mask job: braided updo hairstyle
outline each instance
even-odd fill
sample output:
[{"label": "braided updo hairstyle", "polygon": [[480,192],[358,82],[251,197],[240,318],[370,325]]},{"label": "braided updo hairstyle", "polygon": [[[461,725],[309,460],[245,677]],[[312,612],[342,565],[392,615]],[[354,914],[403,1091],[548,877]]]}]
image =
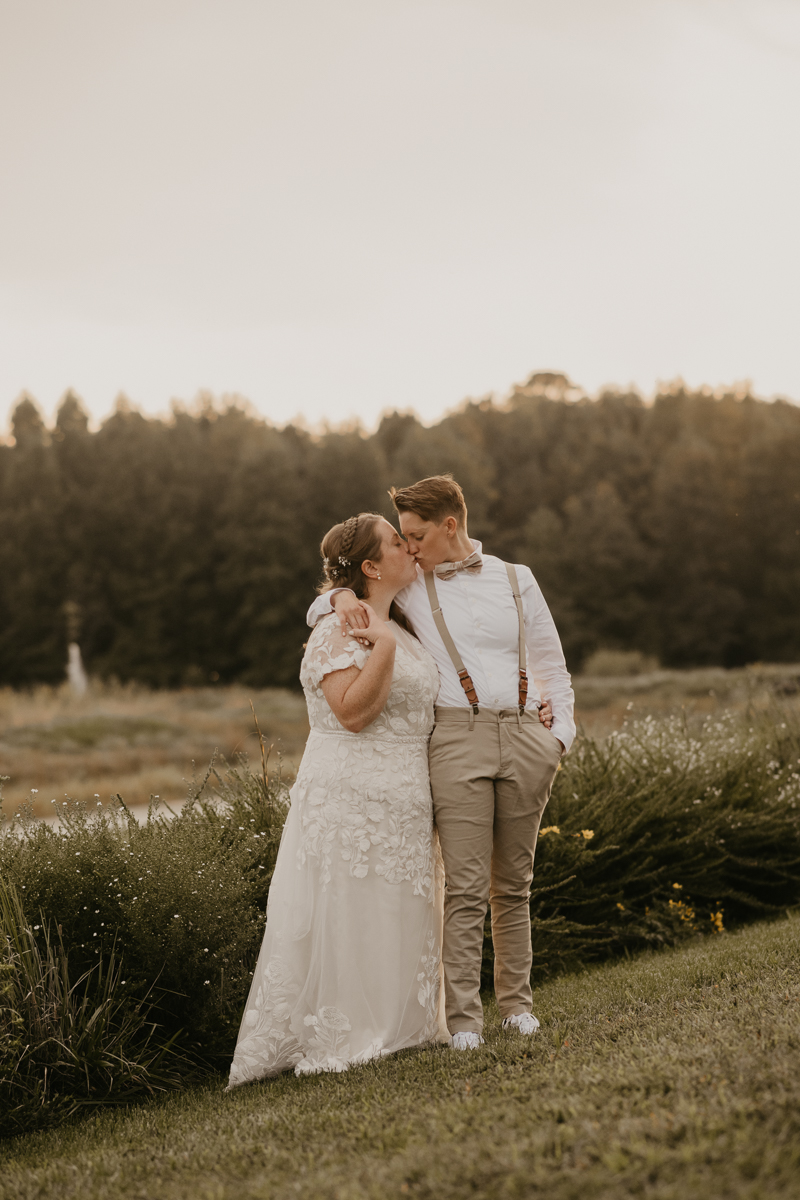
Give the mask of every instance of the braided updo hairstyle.
[{"label": "braided updo hairstyle", "polygon": [[[366,511],[333,526],[323,538],[320,549],[323,559],[324,579],[318,590],[321,594],[335,588],[348,588],[360,599],[368,599],[368,578],[361,569],[363,562],[368,561],[378,564],[382,559],[383,545],[378,525],[384,518],[379,514]],[[413,634],[409,623],[392,601],[390,618]]]}]

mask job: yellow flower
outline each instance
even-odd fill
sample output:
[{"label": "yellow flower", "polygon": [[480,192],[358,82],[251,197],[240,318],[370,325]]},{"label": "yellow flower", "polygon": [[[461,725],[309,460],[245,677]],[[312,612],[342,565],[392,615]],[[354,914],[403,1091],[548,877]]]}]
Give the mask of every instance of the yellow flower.
[{"label": "yellow flower", "polygon": [[617,901],[616,907],[621,911],[625,911],[625,907],[622,903],[618,902]]},{"label": "yellow flower", "polygon": [[695,910],[681,900],[674,901],[670,899],[668,903],[670,908],[674,909],[681,920],[688,923],[692,921],[695,916]]},{"label": "yellow flower", "polygon": [[539,830],[539,836],[540,838],[550,833],[560,834],[560,828],[556,825],[552,825]]},{"label": "yellow flower", "polygon": [[716,932],[724,932],[723,915],[723,908],[710,914],[710,919],[713,927]]},{"label": "yellow flower", "polygon": [[678,883],[674,883],[673,885],[673,889],[680,890],[682,890],[682,885]]},{"label": "yellow flower", "polygon": [[580,832],[585,840],[591,840],[594,836],[594,831],[589,829],[585,829]]}]

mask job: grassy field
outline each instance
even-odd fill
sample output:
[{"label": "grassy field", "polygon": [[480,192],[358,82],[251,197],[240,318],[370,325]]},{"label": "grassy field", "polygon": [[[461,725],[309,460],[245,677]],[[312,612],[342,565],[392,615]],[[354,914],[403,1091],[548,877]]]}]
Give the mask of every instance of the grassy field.
[{"label": "grassy field", "polygon": [[225,1094],[222,1080],[134,1108],[101,1111],[64,1127],[0,1143],[0,1200],[58,1198],[177,1200],[307,1197],[353,1200],[414,1196],[439,1199],[545,1197],[549,1200],[644,1197],[654,1200],[778,1200],[798,1197],[800,1173],[800,918],[789,918],[559,979],[539,989],[534,1002],[543,1027],[533,1040],[503,1033],[490,1006],[486,1047],[461,1055],[442,1047],[407,1053],[336,1076],[296,1079],[290,1075]]},{"label": "grassy field", "polygon": [[258,745],[250,704],[252,700],[267,744],[274,744],[274,765],[281,754],[287,774],[294,774],[309,732],[303,694],[281,689],[251,690],[236,686],[159,692],[133,686],[105,685],[93,681],[85,697],[75,698],[66,685],[59,688],[41,687],[26,693],[0,689],[0,775],[11,777],[4,789],[4,811],[8,816],[33,793],[34,811],[41,816],[51,815],[53,798],[60,804],[65,797],[93,802],[96,795],[104,802],[119,792],[131,808],[147,804],[151,793],[173,807],[185,798],[194,769],[201,775],[215,750],[229,760],[242,751],[258,757]]},{"label": "grassy field", "polygon": [[[172,806],[184,799],[194,763],[201,774],[215,748],[229,760],[239,751],[258,754],[250,704],[254,705],[265,737],[283,757],[285,774],[293,775],[309,732],[302,694],[282,689],[254,690],[236,686],[155,692],[134,686],[104,685],[93,681],[85,698],[75,698],[66,686],[21,692],[0,689],[0,774],[11,777],[4,790],[4,810],[8,815],[33,794],[34,812],[45,817],[52,812],[52,800],[62,803],[64,796],[91,801],[120,793],[131,807],[146,805],[152,793]],[[575,680],[578,725],[591,736],[603,736],[620,727],[626,717],[664,716],[679,709],[698,719],[721,709],[765,709],[776,700],[800,709],[800,665],[750,667],[737,670],[711,668],[689,671],[656,670],[629,676],[578,676]]]}]

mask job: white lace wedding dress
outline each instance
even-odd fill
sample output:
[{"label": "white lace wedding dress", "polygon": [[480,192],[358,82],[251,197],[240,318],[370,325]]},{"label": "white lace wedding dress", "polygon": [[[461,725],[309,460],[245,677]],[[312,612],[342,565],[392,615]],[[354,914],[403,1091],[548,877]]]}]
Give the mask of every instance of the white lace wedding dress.
[{"label": "white lace wedding dress", "polygon": [[341,727],[319,687],[325,674],[354,664],[362,668],[370,651],[343,637],[335,615],[320,621],[310,637],[300,672],[312,727],[295,783],[268,901],[266,929],[231,1066],[230,1087],[293,1068],[296,1074],[333,1070],[432,1040],[439,1030],[440,954],[443,874],[433,828],[427,752],[439,679],[436,665],[417,640],[396,625],[397,649],[391,691],[381,715],[358,735]]}]

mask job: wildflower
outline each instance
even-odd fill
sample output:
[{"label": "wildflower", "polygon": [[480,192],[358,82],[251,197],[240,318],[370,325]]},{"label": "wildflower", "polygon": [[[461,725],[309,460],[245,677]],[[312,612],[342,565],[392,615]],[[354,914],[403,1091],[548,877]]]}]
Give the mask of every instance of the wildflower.
[{"label": "wildflower", "polygon": [[674,910],[682,921],[688,923],[694,919],[695,913],[692,908],[681,900],[674,901],[670,899],[668,903],[670,908]]},{"label": "wildflower", "polygon": [[616,906],[619,910],[623,912],[626,911],[625,907],[622,903],[618,902],[617,902]]},{"label": "wildflower", "polygon": [[540,838],[550,833],[560,834],[560,829],[557,825],[553,825],[544,828],[539,831],[539,836]]},{"label": "wildflower", "polygon": [[673,889],[680,890],[682,890],[683,885],[682,885],[678,883],[673,883]]},{"label": "wildflower", "polygon": [[594,831],[589,829],[581,830],[581,834],[586,841],[591,840],[594,836]]}]

